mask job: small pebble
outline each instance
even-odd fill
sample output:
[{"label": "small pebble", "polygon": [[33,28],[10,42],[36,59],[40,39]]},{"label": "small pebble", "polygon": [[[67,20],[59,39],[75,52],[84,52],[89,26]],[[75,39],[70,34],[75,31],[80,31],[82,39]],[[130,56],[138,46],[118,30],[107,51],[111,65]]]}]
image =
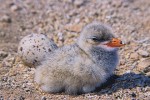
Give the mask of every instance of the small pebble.
[{"label": "small pebble", "polygon": [[0,100],[4,100],[3,96],[0,96]]},{"label": "small pebble", "polygon": [[3,67],[12,67],[15,61],[15,57],[11,55],[8,55],[2,62]]},{"label": "small pebble", "polygon": [[150,57],[148,58],[146,58],[140,61],[138,65],[138,67],[142,70],[143,70],[148,67],[150,67]]},{"label": "small pebble", "polygon": [[138,50],[139,55],[141,55],[143,57],[148,57],[149,55],[149,53],[147,51],[143,50]]},{"label": "small pebble", "polygon": [[83,3],[84,5],[85,0],[74,0],[74,5],[78,6],[78,7],[82,5]]},{"label": "small pebble", "polygon": [[11,23],[12,21],[10,17],[11,16],[5,15],[0,18],[0,22]]},{"label": "small pebble", "polygon": [[10,11],[14,11],[12,12],[19,10],[21,8],[19,7],[18,6],[14,4],[15,5],[12,5],[10,9],[12,10]]},{"label": "small pebble", "polygon": [[19,100],[25,100],[25,98],[26,97],[20,96]]},{"label": "small pebble", "polygon": [[138,53],[134,52],[135,53],[131,53],[130,56],[131,59],[138,60],[139,58],[139,57]]},{"label": "small pebble", "polygon": [[46,100],[46,97],[44,96],[42,96],[41,100]]},{"label": "small pebble", "polygon": [[0,60],[1,60],[7,57],[8,55],[8,53],[4,51],[0,51]]},{"label": "small pebble", "polygon": [[134,93],[131,94],[132,97],[136,97],[136,94]]}]

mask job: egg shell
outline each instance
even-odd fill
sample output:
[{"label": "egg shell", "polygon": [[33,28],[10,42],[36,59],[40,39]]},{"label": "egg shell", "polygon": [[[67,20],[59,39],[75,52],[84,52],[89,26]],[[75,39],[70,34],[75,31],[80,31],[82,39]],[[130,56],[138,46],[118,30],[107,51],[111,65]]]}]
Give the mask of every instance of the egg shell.
[{"label": "egg shell", "polygon": [[43,34],[32,34],[25,36],[20,42],[18,48],[18,55],[23,61],[24,62],[28,64],[36,65],[40,63],[40,62],[44,60],[45,56],[53,50],[55,50],[57,47],[57,45],[45,35]]}]

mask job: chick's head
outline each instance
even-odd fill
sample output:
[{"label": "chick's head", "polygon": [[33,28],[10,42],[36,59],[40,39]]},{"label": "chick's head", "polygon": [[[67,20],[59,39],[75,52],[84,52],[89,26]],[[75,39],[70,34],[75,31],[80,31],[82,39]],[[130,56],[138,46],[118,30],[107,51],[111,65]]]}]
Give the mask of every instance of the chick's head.
[{"label": "chick's head", "polygon": [[103,24],[99,23],[91,23],[84,27],[79,38],[78,43],[78,44],[82,49],[87,50],[94,48],[103,48],[103,49],[111,51],[112,50],[117,50],[118,47],[122,46],[122,42],[119,39],[115,38],[115,36],[112,31],[109,27]]}]

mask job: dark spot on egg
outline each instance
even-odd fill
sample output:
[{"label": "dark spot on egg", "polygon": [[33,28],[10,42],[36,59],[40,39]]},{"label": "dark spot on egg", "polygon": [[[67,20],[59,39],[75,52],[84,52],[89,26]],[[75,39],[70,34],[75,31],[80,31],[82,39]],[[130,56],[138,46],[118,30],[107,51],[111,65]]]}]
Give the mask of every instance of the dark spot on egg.
[{"label": "dark spot on egg", "polygon": [[33,49],[35,46],[36,45],[33,45]]},{"label": "dark spot on egg", "polygon": [[41,38],[41,40],[46,40],[43,38]]},{"label": "dark spot on egg", "polygon": [[34,55],[36,54],[32,52],[33,56]]},{"label": "dark spot on egg", "polygon": [[29,54],[29,51],[26,53]]},{"label": "dark spot on egg", "polygon": [[47,50],[45,49],[47,48],[43,47],[44,50]]},{"label": "dark spot on egg", "polygon": [[38,61],[34,59],[34,62],[38,62]]},{"label": "dark spot on egg", "polygon": [[51,52],[51,49],[49,47],[48,51]]},{"label": "dark spot on egg", "polygon": [[20,47],[20,51],[24,50],[23,49],[23,47]]},{"label": "dark spot on egg", "polygon": [[35,46],[38,48],[39,48],[39,46]]}]

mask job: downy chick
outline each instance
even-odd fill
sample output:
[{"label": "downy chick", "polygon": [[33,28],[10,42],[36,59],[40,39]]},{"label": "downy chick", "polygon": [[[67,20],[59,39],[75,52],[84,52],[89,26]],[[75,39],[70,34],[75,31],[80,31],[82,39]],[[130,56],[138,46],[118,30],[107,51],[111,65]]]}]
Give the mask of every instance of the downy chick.
[{"label": "downy chick", "polygon": [[41,65],[37,67],[35,74],[35,81],[40,85],[42,90],[46,92],[55,93],[59,92],[64,91],[68,94],[86,93],[94,91],[96,87],[100,86],[102,83],[106,81],[108,77],[112,75],[118,63],[118,47],[122,46],[122,45],[121,41],[116,38],[108,27],[100,23],[92,23],[84,27],[78,40],[75,44],[58,48],[59,49],[53,51],[48,55],[47,56],[45,61],[43,61]]}]

